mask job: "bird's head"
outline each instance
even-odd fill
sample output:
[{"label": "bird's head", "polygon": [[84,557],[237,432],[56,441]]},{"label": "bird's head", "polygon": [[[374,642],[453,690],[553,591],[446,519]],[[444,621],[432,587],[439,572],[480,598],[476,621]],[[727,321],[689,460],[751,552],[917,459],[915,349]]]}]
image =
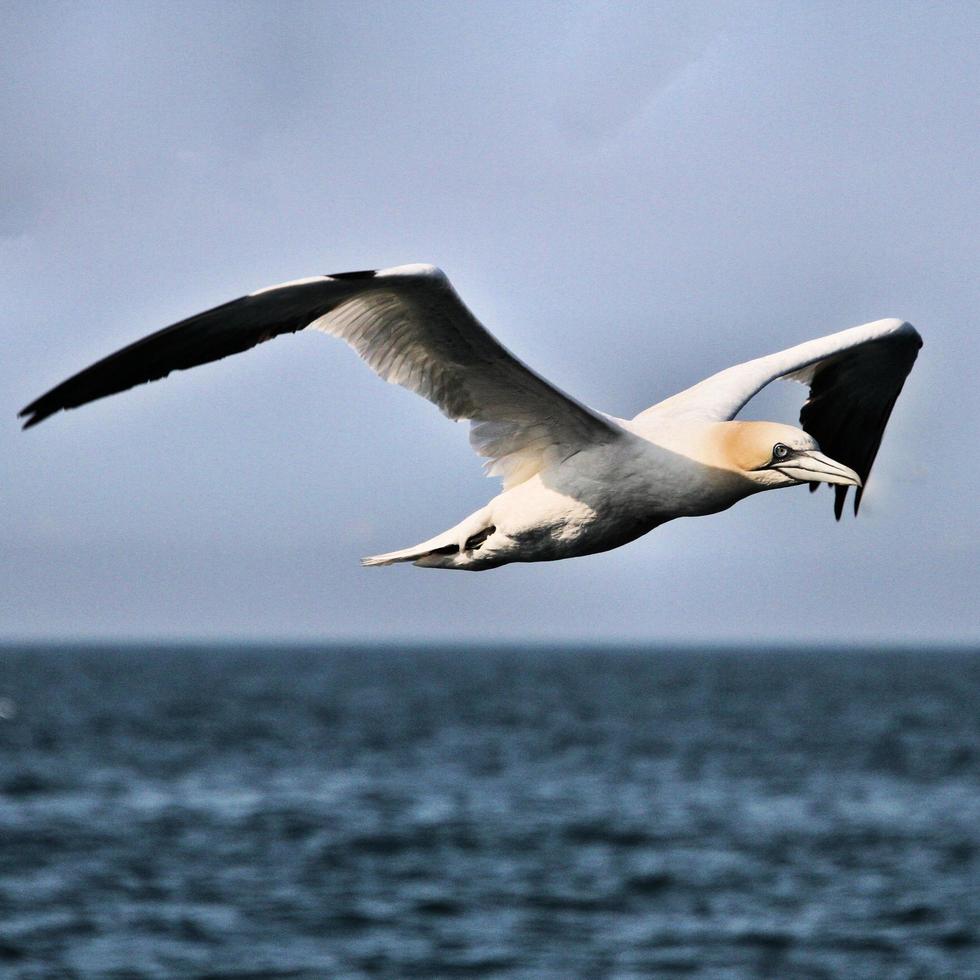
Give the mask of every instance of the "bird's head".
[{"label": "bird's head", "polygon": [[861,487],[861,479],[855,471],[823,454],[814,438],[801,429],[792,426],[767,422],[732,422],[724,425],[722,448],[727,463],[762,489],[766,489],[820,482]]}]

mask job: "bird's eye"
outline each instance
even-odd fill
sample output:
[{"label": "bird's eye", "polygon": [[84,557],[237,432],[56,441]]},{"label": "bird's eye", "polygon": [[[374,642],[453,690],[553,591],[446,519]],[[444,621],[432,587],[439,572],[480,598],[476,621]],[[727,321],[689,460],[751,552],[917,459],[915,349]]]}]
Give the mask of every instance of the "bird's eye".
[{"label": "bird's eye", "polygon": [[785,459],[789,454],[790,450],[787,446],[781,443],[777,443],[773,448],[772,453],[773,458],[779,460]]}]

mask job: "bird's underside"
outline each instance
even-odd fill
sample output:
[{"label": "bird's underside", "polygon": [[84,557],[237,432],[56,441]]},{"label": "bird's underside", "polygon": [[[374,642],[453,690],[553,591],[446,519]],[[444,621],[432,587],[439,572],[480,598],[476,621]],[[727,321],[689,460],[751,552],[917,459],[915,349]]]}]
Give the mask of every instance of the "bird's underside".
[{"label": "bird's underside", "polygon": [[[519,561],[547,561],[604,551],[619,546],[676,517],[714,513],[759,490],[805,483],[835,483],[835,513],[839,519],[848,487],[856,485],[855,512],[893,406],[922,342],[912,326],[899,320],[876,321],[729,368],[627,420],[594,411],[559,390],[508,352],[470,313],[441,271],[431,266],[404,266],[391,269],[317,276],[263,289],[149,335],[78,373],[30,404],[20,413],[28,429],[57,412],[244,350],[282,334],[310,328],[341,338],[381,377],[426,397],[451,419],[470,421],[473,449],[487,460],[486,471],[503,479],[503,492],[453,528],[412,548],[364,559],[365,566],[411,561],[420,566],[479,570]],[[811,390],[801,412],[801,428],[733,421],[746,401],[779,377],[804,382]]]}]

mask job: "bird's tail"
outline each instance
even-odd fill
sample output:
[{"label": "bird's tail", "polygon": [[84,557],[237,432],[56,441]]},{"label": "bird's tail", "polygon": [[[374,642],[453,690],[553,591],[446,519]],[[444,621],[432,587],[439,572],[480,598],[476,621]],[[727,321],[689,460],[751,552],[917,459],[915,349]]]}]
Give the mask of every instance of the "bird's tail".
[{"label": "bird's tail", "polygon": [[361,558],[361,564],[366,567],[385,566],[403,562],[414,562],[422,559],[453,555],[459,552],[457,529],[453,528],[440,534],[433,538],[411,547],[393,552]]},{"label": "bird's tail", "polygon": [[420,544],[406,549],[378,555],[361,558],[361,565],[365,567],[386,566],[404,562],[414,562],[423,559],[442,555],[446,556],[456,554],[459,550],[458,545],[454,543],[448,543],[439,547],[430,548]]},{"label": "bird's tail", "polygon": [[484,508],[471,515],[458,525],[424,542],[402,550],[361,558],[361,564],[366,567],[385,566],[403,562],[412,562],[427,567],[458,567],[461,548],[468,549],[479,547],[495,529],[487,518],[488,510]]}]

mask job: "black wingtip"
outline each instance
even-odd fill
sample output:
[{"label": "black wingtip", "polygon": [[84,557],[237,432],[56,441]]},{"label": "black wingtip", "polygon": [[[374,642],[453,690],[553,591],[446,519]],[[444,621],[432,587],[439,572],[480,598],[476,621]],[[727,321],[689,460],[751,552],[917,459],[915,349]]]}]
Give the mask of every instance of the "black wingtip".
[{"label": "black wingtip", "polygon": [[848,489],[847,486],[836,485],[835,488],[835,502],[834,507],[835,519],[839,522],[841,519]]},{"label": "black wingtip", "polygon": [[32,405],[26,407],[19,412],[17,416],[20,419],[26,419],[23,423],[22,430],[26,430],[40,423],[49,416],[52,412],[43,412]]}]

